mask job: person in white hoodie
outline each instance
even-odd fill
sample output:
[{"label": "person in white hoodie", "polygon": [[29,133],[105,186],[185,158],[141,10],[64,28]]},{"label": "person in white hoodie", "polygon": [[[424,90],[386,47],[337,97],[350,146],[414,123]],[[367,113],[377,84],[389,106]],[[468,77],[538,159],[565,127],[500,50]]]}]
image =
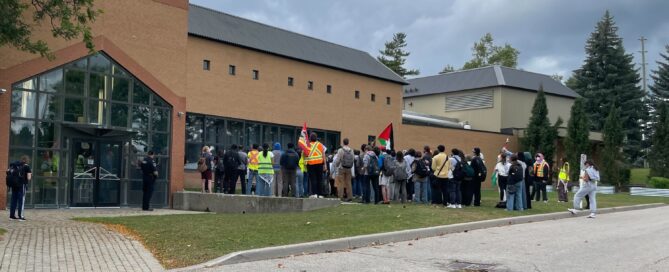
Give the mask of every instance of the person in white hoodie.
[{"label": "person in white hoodie", "polygon": [[585,169],[583,172],[581,177],[584,181],[576,194],[575,194],[573,202],[573,208],[567,210],[573,214],[575,214],[579,209],[581,200],[587,195],[590,200],[590,214],[588,218],[596,218],[596,211],[597,207],[596,200],[597,183],[599,182],[600,178],[599,172],[597,168],[592,161],[589,160],[585,162]]}]

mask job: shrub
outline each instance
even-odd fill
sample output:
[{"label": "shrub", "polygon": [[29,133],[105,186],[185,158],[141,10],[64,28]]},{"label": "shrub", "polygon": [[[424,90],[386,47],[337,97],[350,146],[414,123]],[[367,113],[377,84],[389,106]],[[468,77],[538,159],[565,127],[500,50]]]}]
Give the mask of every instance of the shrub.
[{"label": "shrub", "polygon": [[652,188],[665,189],[669,189],[669,178],[659,177],[651,177],[649,184]]}]

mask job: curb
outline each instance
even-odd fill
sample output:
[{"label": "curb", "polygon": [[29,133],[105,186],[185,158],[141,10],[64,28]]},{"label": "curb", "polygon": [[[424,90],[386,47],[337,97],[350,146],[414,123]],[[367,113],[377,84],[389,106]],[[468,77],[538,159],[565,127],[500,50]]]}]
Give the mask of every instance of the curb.
[{"label": "curb", "polygon": [[[590,212],[586,210],[573,215],[566,211],[546,214],[531,215],[455,224],[374,234],[349,237],[272,247],[248,250],[231,253],[201,264],[177,269],[169,271],[186,271],[209,268],[218,266],[278,258],[296,255],[323,253],[352,249],[376,245],[406,241],[474,230],[511,225],[562,219],[586,215]],[[666,206],[662,203],[628,206],[598,209],[597,213],[602,214],[654,208]]]}]

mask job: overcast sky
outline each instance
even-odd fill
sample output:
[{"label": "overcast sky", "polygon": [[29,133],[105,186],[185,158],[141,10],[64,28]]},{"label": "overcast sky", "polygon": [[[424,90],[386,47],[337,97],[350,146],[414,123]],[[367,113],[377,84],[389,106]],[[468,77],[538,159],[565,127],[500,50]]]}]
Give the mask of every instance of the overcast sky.
[{"label": "overcast sky", "polygon": [[491,32],[497,44],[508,43],[520,51],[518,67],[530,71],[548,74],[559,74],[568,77],[571,71],[580,67],[585,57],[584,49],[585,41],[607,9],[612,13],[619,29],[618,34],[622,37],[626,51],[634,54],[636,65],[640,68],[641,58],[639,37],[644,36],[648,39],[646,43],[647,59],[650,69],[655,69],[655,62],[669,40],[669,0],[614,0],[610,1],[562,0],[456,0],[452,1],[436,0],[401,1],[397,0],[348,0],[326,1],[304,0],[191,0],[191,3],[207,7],[274,26],[369,52],[373,56],[377,56],[385,41],[390,40],[395,32],[405,32],[408,36],[408,50],[411,54],[407,61],[407,68],[419,68],[422,76],[436,75],[447,63],[460,68],[471,56],[471,46],[486,32]]}]

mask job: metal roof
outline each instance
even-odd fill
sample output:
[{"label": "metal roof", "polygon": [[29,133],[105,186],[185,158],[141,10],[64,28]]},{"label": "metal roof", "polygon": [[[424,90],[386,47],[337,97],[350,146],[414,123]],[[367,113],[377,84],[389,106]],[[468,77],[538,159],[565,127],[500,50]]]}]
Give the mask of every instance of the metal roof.
[{"label": "metal roof", "polygon": [[410,84],[404,88],[404,97],[411,97],[442,93],[446,93],[491,87],[503,86],[533,91],[538,91],[540,86],[543,86],[544,91],[548,94],[574,98],[578,97],[577,93],[551,77],[547,75],[495,65],[486,67],[460,71],[413,79],[408,80]]},{"label": "metal roof", "polygon": [[196,5],[189,4],[189,21],[188,30],[189,34],[255,50],[321,65],[373,77],[406,85],[406,81],[366,52],[325,41],[260,23]]}]

